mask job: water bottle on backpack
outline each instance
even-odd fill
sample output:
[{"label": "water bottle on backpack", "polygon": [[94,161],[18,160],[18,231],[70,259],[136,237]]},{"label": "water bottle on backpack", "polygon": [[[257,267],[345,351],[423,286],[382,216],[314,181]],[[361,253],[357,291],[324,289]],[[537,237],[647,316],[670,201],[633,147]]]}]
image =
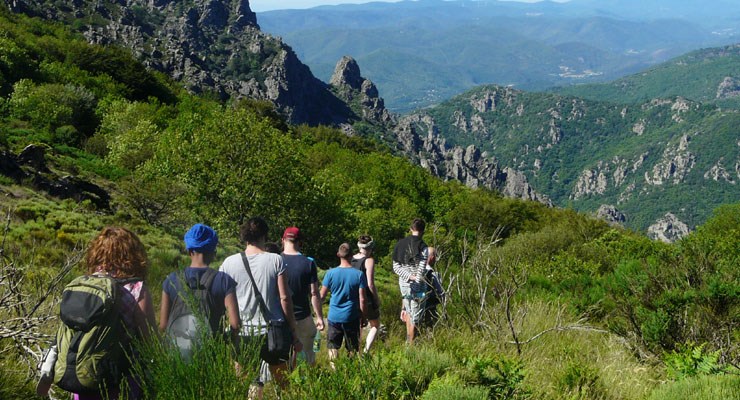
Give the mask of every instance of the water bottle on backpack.
[{"label": "water bottle on backpack", "polygon": [[321,331],[317,330],[313,343],[313,351],[316,353],[320,351],[321,343]]}]

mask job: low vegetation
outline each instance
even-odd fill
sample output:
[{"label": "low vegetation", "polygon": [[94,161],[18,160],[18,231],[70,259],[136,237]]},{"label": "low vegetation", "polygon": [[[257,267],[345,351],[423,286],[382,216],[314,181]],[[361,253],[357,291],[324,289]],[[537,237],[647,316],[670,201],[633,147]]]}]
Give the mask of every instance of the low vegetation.
[{"label": "low vegetation", "polygon": [[[29,176],[54,180],[68,173],[106,190],[112,196],[108,207],[53,196],[37,187],[35,179],[2,178],[0,204],[4,218],[0,259],[0,398],[33,399],[37,362],[58,323],[55,314],[62,286],[81,272],[78,261],[87,242],[105,225],[123,225],[137,232],[148,249],[150,268],[147,281],[159,303],[158,287],[168,273],[186,264],[180,237],[194,221],[216,226],[222,239],[216,263],[239,249],[235,229],[244,218],[263,214],[273,227],[270,239],[278,241],[280,228],[295,223],[309,236],[305,252],[315,256],[323,270],[335,265],[336,246],[365,232],[376,238],[379,262],[378,282],[386,333],[369,356],[340,359],[333,372],[322,349],[317,368],[298,367],[292,374],[290,387],[281,393],[268,384],[267,398],[384,399],[672,399],[679,393],[697,393],[697,399],[737,397],[740,332],[740,229],[740,203],[719,208],[708,222],[678,244],[667,245],[571,211],[501,197],[495,193],[469,189],[456,182],[442,182],[372,142],[325,127],[289,126],[262,103],[242,101],[225,104],[183,93],[163,76],[153,75],[116,49],[89,47],[60,27],[17,16],[0,14],[0,139],[4,160],[10,160],[29,144],[45,149],[44,168],[35,168]],[[418,215],[430,222],[425,238],[440,250],[439,270],[447,290],[442,319],[411,347],[405,346],[399,316],[400,300],[389,254],[395,241],[404,235],[410,220]],[[234,374],[231,354],[222,342],[212,341],[196,363],[185,364],[160,342],[142,344],[139,368],[147,395],[158,398],[242,398],[254,372],[238,380]],[[111,72],[69,55],[71,49],[109,57],[120,67]],[[247,371],[256,371],[256,360],[243,360]]]}]

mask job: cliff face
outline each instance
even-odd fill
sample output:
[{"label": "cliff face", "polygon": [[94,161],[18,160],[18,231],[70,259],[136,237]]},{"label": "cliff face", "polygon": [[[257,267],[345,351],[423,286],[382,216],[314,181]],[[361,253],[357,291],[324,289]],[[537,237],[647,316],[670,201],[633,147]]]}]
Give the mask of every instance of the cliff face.
[{"label": "cliff face", "polygon": [[139,0],[93,1],[63,0],[55,1],[5,0],[11,10],[53,20],[64,21],[80,30],[91,43],[114,44],[130,49],[145,65],[165,73],[184,84],[191,91],[196,93],[213,92],[222,98],[233,97],[248,97],[270,102],[293,123],[322,124],[336,124],[357,118],[345,104],[335,96],[327,85],[314,77],[308,67],[299,60],[291,48],[279,40],[260,31],[255,13],[251,11],[248,0]]},{"label": "cliff face", "polygon": [[473,145],[465,147],[457,146],[448,146],[443,138],[439,136],[438,128],[431,117],[419,114],[415,114],[402,118],[394,130],[400,147],[407,156],[416,161],[434,175],[447,180],[457,180],[473,188],[482,187],[499,191],[507,197],[538,201],[548,205],[552,205],[550,199],[546,196],[536,192],[528,182],[525,174],[508,167],[501,167],[497,160]]},{"label": "cliff face", "polygon": [[[483,187],[501,192],[504,196],[536,201],[551,205],[549,198],[536,192],[529,184],[525,175],[511,168],[502,168],[495,159],[482,152],[475,146],[448,146],[440,135],[432,117],[417,114],[400,118],[392,114],[385,108],[374,84],[369,80],[361,76],[360,68],[352,57],[343,57],[336,65],[330,84],[335,93],[349,104],[353,111],[363,119],[390,133],[385,137],[389,145],[399,153],[426,169],[435,176],[448,180],[457,180],[472,188]],[[344,123],[343,128],[349,134],[355,134],[354,127]]]},{"label": "cliff face", "polygon": [[[470,167],[466,161],[478,159],[474,156],[450,158],[462,161],[444,171],[444,176],[490,187],[488,177],[506,172],[508,183],[512,176],[521,175],[520,184],[509,183],[497,187],[508,195],[541,200],[539,193],[545,193],[555,205],[569,206],[582,211],[595,212],[604,204],[619,207],[620,215],[601,210],[602,217],[635,229],[647,230],[652,224],[651,235],[662,240],[674,240],[685,234],[684,228],[701,224],[718,205],[740,199],[740,147],[736,127],[740,120],[740,111],[692,101],[682,97],[658,98],[635,104],[621,104],[593,101],[547,93],[529,93],[492,85],[477,88],[439,105],[404,117],[404,132],[423,132],[416,138],[406,133],[408,146],[428,146],[432,137],[445,138],[446,142],[465,147],[472,143],[483,159],[495,155],[495,169]],[[668,212],[686,222],[679,230],[675,224],[660,222]],[[429,164],[444,165],[445,157],[432,158]],[[723,89],[729,96],[733,83],[728,80]],[[527,195],[533,187],[535,194]]]}]

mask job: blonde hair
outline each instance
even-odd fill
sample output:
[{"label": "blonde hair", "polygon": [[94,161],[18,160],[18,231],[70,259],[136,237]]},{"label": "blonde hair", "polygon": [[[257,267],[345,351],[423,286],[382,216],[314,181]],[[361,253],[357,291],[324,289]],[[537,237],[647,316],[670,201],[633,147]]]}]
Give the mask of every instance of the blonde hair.
[{"label": "blonde hair", "polygon": [[90,242],[85,258],[88,273],[105,272],[117,278],[129,278],[134,277],[145,278],[147,272],[148,260],[144,246],[136,234],[126,228],[118,227],[106,227]]}]

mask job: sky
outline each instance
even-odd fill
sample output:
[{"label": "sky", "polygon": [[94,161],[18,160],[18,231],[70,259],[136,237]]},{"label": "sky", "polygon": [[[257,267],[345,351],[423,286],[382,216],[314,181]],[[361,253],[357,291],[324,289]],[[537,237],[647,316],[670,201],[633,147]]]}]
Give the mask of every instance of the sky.
[{"label": "sky", "polygon": [[[367,3],[372,1],[393,2],[397,2],[401,0],[250,0],[250,7],[254,12],[258,12],[282,9],[302,9],[314,7],[322,5],[352,4]],[[516,1],[535,2],[541,0],[513,0]]]}]

